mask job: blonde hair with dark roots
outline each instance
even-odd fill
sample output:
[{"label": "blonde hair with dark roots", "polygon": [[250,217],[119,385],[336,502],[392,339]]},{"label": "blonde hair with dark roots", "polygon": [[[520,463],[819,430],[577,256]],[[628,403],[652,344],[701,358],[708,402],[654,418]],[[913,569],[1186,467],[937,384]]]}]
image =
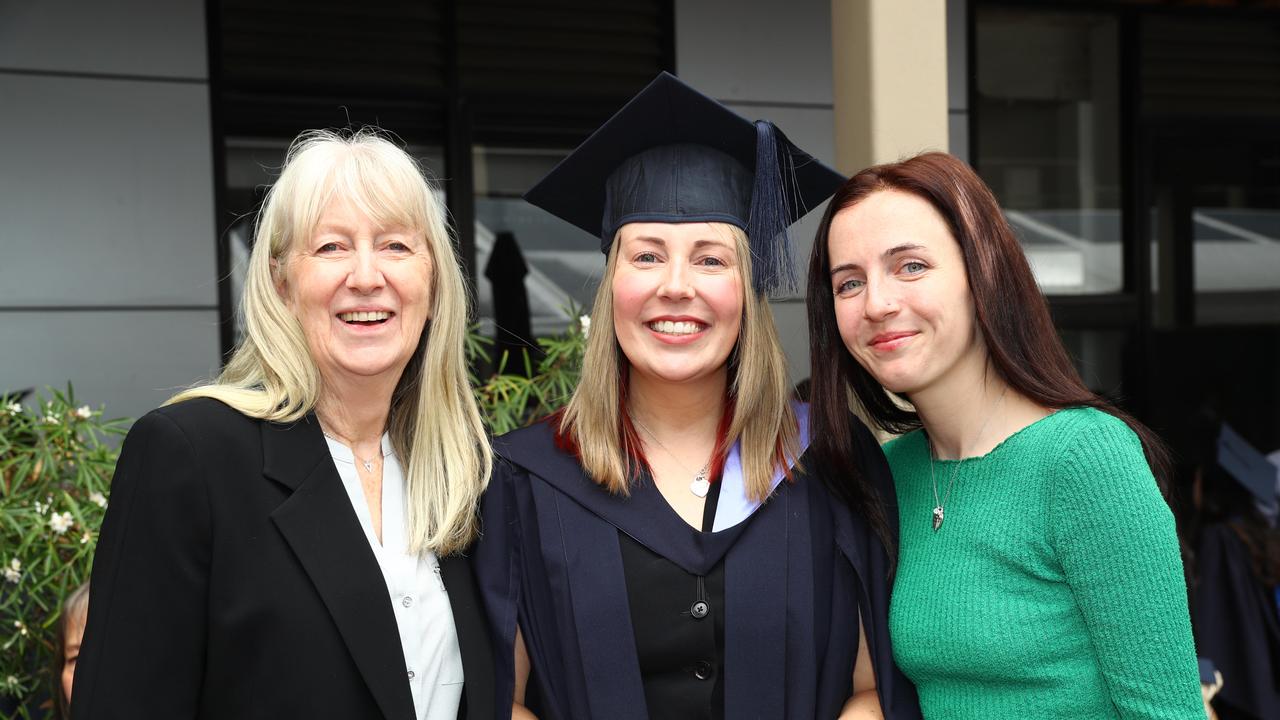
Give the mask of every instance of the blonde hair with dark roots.
[{"label": "blonde hair with dark roots", "polygon": [[[786,360],[767,299],[757,294],[752,285],[751,253],[746,233],[731,224],[710,223],[713,227],[731,233],[738,259],[737,267],[744,295],[742,324],[735,349],[736,363],[731,369],[729,393],[735,404],[725,443],[741,442],[740,455],[748,496],[763,502],[771,490],[773,475],[780,464],[785,472],[798,458],[799,443],[797,421],[790,403],[791,393]],[[615,494],[628,494],[633,470],[623,440],[622,380],[627,361],[617,341],[613,318],[612,280],[618,261],[619,239],[616,235],[607,259],[606,270],[594,300],[581,378],[561,418],[560,431],[574,442],[584,469],[600,484]]]},{"label": "blonde hair with dark roots", "polygon": [[250,257],[241,307],[247,334],[216,381],[177,393],[167,404],[199,397],[214,398],[251,417],[282,423],[295,422],[314,410],[325,389],[300,325],[277,293],[274,271],[285,267],[288,254],[313,233],[326,206],[335,196],[344,196],[376,222],[423,232],[432,261],[432,317],[392,396],[387,431],[404,468],[408,499],[407,515],[410,550],[417,553],[427,550],[443,555],[462,550],[478,535],[476,507],[490,476],[492,461],[482,420],[470,388],[464,349],[470,300],[447,227],[444,208],[416,161],[372,128],[352,132],[306,131],[291,144],[281,175],[268,192],[255,229],[255,244]]}]

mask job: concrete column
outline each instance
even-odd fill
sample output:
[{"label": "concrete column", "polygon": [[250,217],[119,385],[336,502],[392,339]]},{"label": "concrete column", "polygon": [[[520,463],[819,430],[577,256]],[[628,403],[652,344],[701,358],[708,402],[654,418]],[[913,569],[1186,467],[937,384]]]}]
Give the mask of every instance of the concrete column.
[{"label": "concrete column", "polygon": [[836,161],[838,170],[850,174],[873,164],[893,161],[925,150],[948,149],[947,4],[944,0],[832,0],[833,93]]}]

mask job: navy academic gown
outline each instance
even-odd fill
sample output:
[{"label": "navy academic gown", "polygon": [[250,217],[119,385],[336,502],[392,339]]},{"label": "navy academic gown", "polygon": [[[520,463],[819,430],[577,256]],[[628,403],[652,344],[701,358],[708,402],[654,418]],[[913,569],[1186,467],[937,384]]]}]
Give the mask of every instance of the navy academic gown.
[{"label": "navy academic gown", "polygon": [[[513,641],[518,623],[532,666],[530,695],[538,697],[541,718],[626,720],[648,718],[633,631],[619,538],[619,530],[693,574],[707,574],[718,562],[725,562],[724,714],[725,718],[835,718],[849,696],[861,613],[886,718],[920,718],[915,690],[893,663],[887,621],[889,603],[888,560],[883,547],[865,520],[829,494],[803,455],[794,483],[781,482],[765,504],[738,525],[712,533],[699,532],[683,521],[650,483],[637,483],[628,497],[612,495],[588,478],[574,457],[556,448],[551,426],[541,423],[495,439],[496,462],[493,478],[482,503],[483,535],[473,554],[477,575],[493,632],[496,669],[496,707],[502,717],[513,696]],[[859,424],[858,445],[868,462],[863,465],[886,500],[896,536],[896,505],[888,466],[869,432]]]},{"label": "navy academic gown", "polygon": [[1225,681],[1213,704],[1223,718],[1256,718],[1261,720],[1280,718],[1280,625],[1273,590],[1264,586],[1254,574],[1247,549],[1229,524],[1208,525],[1204,530],[1197,555],[1199,575],[1193,603],[1198,655],[1212,659]]}]

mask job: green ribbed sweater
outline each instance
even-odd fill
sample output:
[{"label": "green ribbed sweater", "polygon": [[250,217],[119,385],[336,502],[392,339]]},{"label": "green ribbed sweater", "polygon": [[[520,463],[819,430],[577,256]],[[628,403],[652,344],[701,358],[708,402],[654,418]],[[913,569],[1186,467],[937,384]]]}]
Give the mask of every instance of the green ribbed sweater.
[{"label": "green ribbed sweater", "polygon": [[[1091,408],[1061,410],[1015,433],[987,455],[962,461],[941,528],[936,534],[930,526],[934,502],[926,437],[919,429],[892,441],[884,447],[895,477],[901,522],[900,559],[889,612],[896,663],[917,686],[925,719],[963,718],[1149,718],[1203,720],[1204,715],[1175,522],[1146,464],[1138,438],[1121,420]],[[936,463],[939,494],[944,492],[957,461]]]}]

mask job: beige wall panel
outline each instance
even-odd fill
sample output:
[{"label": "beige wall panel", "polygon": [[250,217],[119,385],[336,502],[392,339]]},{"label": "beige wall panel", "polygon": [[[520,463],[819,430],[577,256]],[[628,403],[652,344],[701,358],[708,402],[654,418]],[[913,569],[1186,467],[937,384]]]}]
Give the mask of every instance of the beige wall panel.
[{"label": "beige wall panel", "polygon": [[946,8],[945,0],[832,0],[833,76],[837,164],[840,170],[849,174],[872,164],[891,161],[926,150],[948,148]]}]

